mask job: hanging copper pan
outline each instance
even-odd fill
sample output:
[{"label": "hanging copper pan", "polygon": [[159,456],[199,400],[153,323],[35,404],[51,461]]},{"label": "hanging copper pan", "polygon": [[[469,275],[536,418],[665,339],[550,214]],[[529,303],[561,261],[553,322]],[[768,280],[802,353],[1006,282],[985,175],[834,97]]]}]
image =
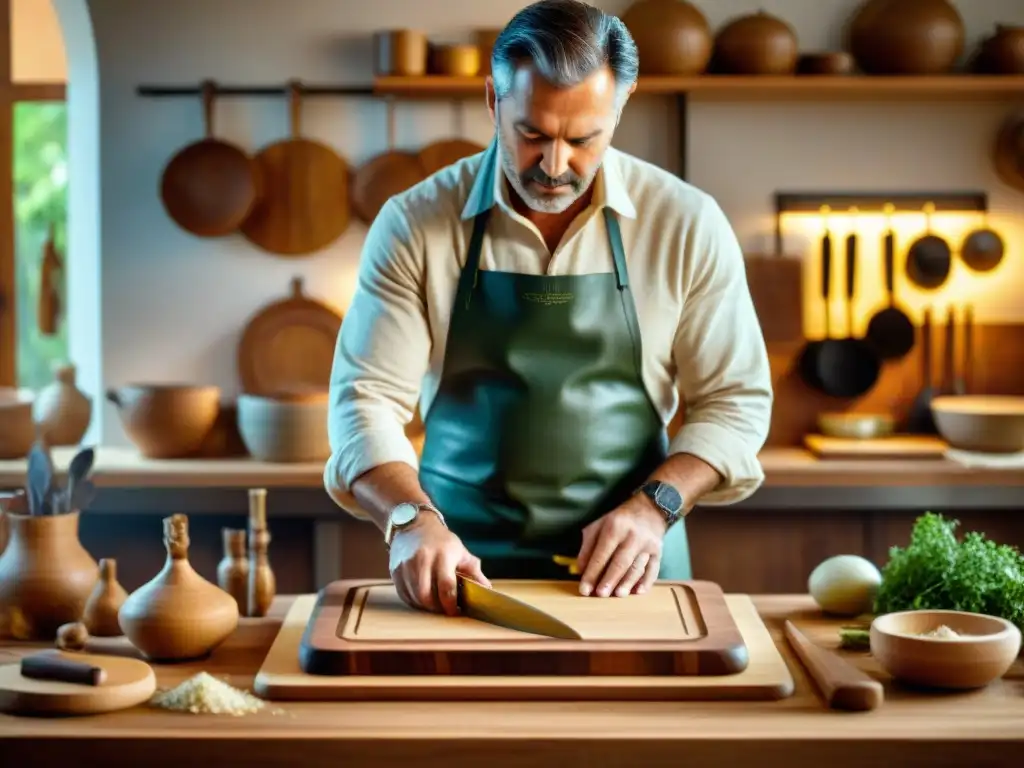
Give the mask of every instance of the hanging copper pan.
[{"label": "hanging copper pan", "polygon": [[352,207],[358,217],[368,224],[372,223],[383,206],[391,197],[408,189],[427,177],[416,153],[395,149],[394,105],[389,98],[386,103],[387,115],[387,142],[388,150],[376,156],[357,169],[352,184]]},{"label": "hanging copper pan", "polygon": [[251,157],[236,145],[214,137],[213,115],[216,87],[212,81],[205,81],[202,88],[205,137],[181,149],[167,164],[161,178],[160,195],[165,209],[172,220],[184,230],[201,237],[218,237],[234,233],[249,214],[260,193],[259,170]]},{"label": "hanging copper pan", "polygon": [[261,150],[255,159],[264,182],[264,192],[240,230],[249,241],[268,252],[284,256],[303,256],[319,251],[339,238],[349,225],[349,170],[345,160],[324,143],[301,137],[301,85],[294,81],[288,87],[291,129],[291,137],[274,143]]}]

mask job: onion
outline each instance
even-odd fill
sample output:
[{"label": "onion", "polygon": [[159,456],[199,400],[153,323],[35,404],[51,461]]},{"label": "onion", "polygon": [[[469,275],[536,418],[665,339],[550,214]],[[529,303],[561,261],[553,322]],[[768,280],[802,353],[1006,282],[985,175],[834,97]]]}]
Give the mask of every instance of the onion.
[{"label": "onion", "polygon": [[854,616],[872,612],[874,600],[882,579],[879,569],[867,559],[854,555],[838,555],[826,559],[813,570],[808,581],[810,595],[825,613],[847,616]]}]

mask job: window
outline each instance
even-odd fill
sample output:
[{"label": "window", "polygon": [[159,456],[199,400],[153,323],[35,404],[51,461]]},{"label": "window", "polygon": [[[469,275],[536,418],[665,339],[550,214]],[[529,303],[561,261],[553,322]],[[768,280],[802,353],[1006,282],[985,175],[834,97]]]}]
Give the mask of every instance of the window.
[{"label": "window", "polygon": [[[0,190],[0,386],[16,385],[38,389],[50,381],[53,363],[67,359],[66,288],[62,266],[66,245],[67,199],[67,115],[65,99],[63,44],[56,16],[49,0],[0,0],[0,176],[9,175],[11,185]],[[54,330],[40,324],[44,252],[52,231],[53,247],[47,270],[57,316]]]}]

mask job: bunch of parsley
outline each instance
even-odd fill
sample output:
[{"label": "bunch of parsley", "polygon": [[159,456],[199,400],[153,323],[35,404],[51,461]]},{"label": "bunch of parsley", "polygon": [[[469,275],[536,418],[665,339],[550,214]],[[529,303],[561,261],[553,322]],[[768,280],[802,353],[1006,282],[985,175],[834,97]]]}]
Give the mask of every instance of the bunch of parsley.
[{"label": "bunch of parsley", "polygon": [[908,547],[891,547],[889,562],[882,568],[882,580],[874,606],[876,614],[908,610],[929,609],[970,611],[1004,618],[1024,630],[1024,557],[1017,548],[988,540],[982,533],[968,532],[959,542],[955,532],[960,523],[930,512],[916,519]]}]

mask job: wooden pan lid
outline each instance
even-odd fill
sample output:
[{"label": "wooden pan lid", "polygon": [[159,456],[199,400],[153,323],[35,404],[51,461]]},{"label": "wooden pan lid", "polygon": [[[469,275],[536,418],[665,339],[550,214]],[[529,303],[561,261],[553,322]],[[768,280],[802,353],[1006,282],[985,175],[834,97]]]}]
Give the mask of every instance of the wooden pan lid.
[{"label": "wooden pan lid", "polygon": [[337,339],[342,323],[342,315],[326,305],[304,295],[302,277],[294,277],[291,282],[291,294],[286,298],[269,304],[251,318],[242,335],[238,349],[238,371],[244,393],[278,397],[287,393],[308,393],[328,388]]}]

